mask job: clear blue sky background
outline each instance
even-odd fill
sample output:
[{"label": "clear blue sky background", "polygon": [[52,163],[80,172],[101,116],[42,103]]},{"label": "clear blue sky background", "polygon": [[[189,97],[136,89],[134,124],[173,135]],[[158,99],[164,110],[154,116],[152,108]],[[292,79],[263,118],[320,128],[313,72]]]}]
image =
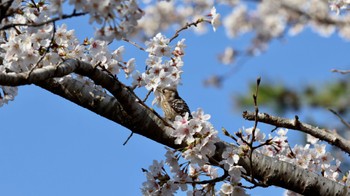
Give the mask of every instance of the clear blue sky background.
[{"label": "clear blue sky background", "polygon": [[[130,131],[93,113],[36,86],[22,86],[15,101],[0,108],[0,196],[72,196],[80,195],[89,196],[102,195],[106,196],[121,195],[141,195],[139,188],[146,179],[140,168],[147,168],[154,159],[163,160],[164,146],[135,134],[126,146],[122,145],[130,133]],[[288,37],[284,42],[274,41],[267,52],[250,60],[234,75],[225,81],[222,89],[208,88],[203,87],[203,80],[214,73],[225,73],[229,68],[217,62],[216,55],[229,45],[240,47],[245,43],[246,39],[229,40],[225,37],[225,33],[222,28],[216,33],[211,33],[201,36],[195,35],[189,31],[182,34],[178,38],[186,38],[187,45],[183,78],[183,84],[180,88],[180,93],[193,111],[199,107],[212,116],[211,121],[219,131],[222,126],[231,131],[235,131],[244,126],[248,127],[253,125],[241,119],[241,111],[235,110],[231,101],[231,95],[238,93],[247,93],[249,81],[255,80],[258,76],[262,76],[262,82],[267,80],[277,83],[282,83],[295,88],[308,84],[316,85],[343,77],[330,72],[331,68],[349,69],[350,62],[347,57],[350,50],[350,45],[336,36],[327,39],[320,37],[309,30],[296,37]],[[92,35],[92,27],[87,25],[86,20],[75,19],[66,21],[69,28],[75,28],[79,24],[76,33],[81,40],[86,37]],[[281,195],[284,190],[276,188],[258,188],[247,192],[253,195]],[[131,57],[136,56],[140,71],[144,69],[144,60],[142,52],[132,47],[128,47],[127,56]],[[298,143],[298,137],[292,137],[291,142]],[[118,45],[129,45],[121,41]]]}]

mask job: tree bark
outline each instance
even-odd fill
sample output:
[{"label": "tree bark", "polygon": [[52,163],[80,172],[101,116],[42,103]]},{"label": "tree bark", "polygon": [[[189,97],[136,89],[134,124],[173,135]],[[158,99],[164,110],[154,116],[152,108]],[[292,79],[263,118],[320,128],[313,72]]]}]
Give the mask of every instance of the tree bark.
[{"label": "tree bark", "polygon": [[[160,116],[142,102],[135,94],[132,90],[120,82],[117,78],[106,72],[87,63],[72,59],[66,61],[56,67],[46,67],[33,70],[31,74],[25,73],[0,73],[0,85],[15,86],[29,84],[35,84],[51,92],[69,100],[93,112],[109,119],[129,129],[133,132],[172,148],[179,148],[186,145],[174,145],[174,138],[169,137],[166,133],[166,123]],[[348,195],[349,192],[347,187],[294,165],[254,152],[252,154],[253,167],[250,167],[250,159],[242,156],[238,164],[242,165],[248,174],[252,172],[254,177],[268,185],[278,186],[305,195]],[[100,85],[111,93],[113,97],[99,89],[85,84],[73,78],[67,78],[61,82],[53,78],[67,75],[72,73],[76,73],[87,77],[94,81],[96,85]],[[217,149],[212,164],[215,165],[221,160],[222,153],[226,147],[234,145],[222,142],[216,144]]]},{"label": "tree bark", "polygon": [[[282,127],[299,131],[309,134],[321,140],[323,140],[341,149],[345,152],[349,154],[350,154],[350,142],[346,139],[339,135],[335,132],[332,132],[326,129],[322,129],[305,123],[300,122],[297,116],[293,119],[289,119],[273,116],[266,113],[259,113],[257,116],[257,121],[276,126],[277,127]],[[243,117],[247,120],[254,121],[255,119],[255,113],[246,111],[243,112]]]},{"label": "tree bark", "polygon": [[317,174],[301,168],[296,165],[291,164],[283,161],[278,160],[275,158],[266,156],[256,152],[253,152],[253,159],[252,157],[253,165],[251,170],[250,167],[250,161],[248,157],[244,157],[240,158],[239,165],[243,166],[249,174],[253,172],[254,177],[259,180],[268,185],[272,185],[284,188],[298,193],[304,195],[311,195],[334,196],[342,196],[349,195],[350,193],[347,187],[341,184],[321,176]]}]

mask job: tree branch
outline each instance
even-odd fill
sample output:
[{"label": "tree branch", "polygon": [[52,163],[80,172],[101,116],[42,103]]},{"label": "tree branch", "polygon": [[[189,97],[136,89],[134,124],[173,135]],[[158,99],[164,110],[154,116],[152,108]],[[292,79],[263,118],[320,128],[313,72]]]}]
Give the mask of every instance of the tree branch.
[{"label": "tree branch", "polygon": [[[221,182],[226,179],[229,175],[227,171],[225,170],[224,169],[224,174],[222,176],[212,179],[208,180],[196,181],[189,181],[185,183],[192,184],[214,184],[220,182]],[[178,183],[182,183],[180,182],[175,182]]]},{"label": "tree branch", "polygon": [[[26,78],[26,74],[6,73],[0,73],[0,85],[9,85],[14,86],[34,83],[39,86],[67,99],[72,101],[77,104],[124,126],[136,133],[144,136],[152,140],[173,148],[183,147],[186,145],[174,145],[174,138],[167,137],[165,124],[158,115],[145,106],[135,94],[118,80],[104,71],[94,67],[90,64],[71,59],[55,67],[51,66],[36,69]],[[253,151],[251,161],[248,157],[241,157],[239,164],[243,166],[248,174],[252,172],[255,178],[269,185],[273,185],[288,189],[301,194],[328,195],[346,195],[348,192],[347,187],[323,177],[288,163],[271,158]],[[90,78],[97,84],[108,90],[115,98],[105,93],[72,78],[66,78],[59,82],[52,77],[61,77],[73,72]],[[226,147],[232,145],[219,141],[216,145],[216,155],[212,157],[211,164],[216,165],[222,158],[222,154]],[[249,167],[252,160],[253,167]]]},{"label": "tree branch", "polygon": [[205,20],[201,18],[199,19],[194,22],[185,24],[182,28],[178,29],[173,36],[173,38],[172,36],[169,40],[169,44],[171,42],[180,35],[180,31],[181,32],[191,27],[191,26],[195,26],[195,27],[202,22],[205,22]]},{"label": "tree branch", "polygon": [[88,14],[84,12],[78,13],[72,12],[74,13],[67,15],[68,14],[64,14],[61,16],[50,19],[44,22],[38,23],[16,23],[5,25],[4,26],[0,28],[0,30],[4,30],[18,26],[38,27],[41,26],[54,22],[61,20],[68,19],[74,17],[82,16]]},{"label": "tree branch", "polygon": [[350,73],[350,70],[344,70],[332,69],[331,72],[334,72],[342,74],[346,74]]},{"label": "tree branch", "polygon": [[[334,145],[338,147],[347,153],[350,154],[350,142],[339,135],[335,132],[331,132],[325,129],[321,129],[305,123],[300,122],[297,115],[295,119],[289,119],[268,115],[270,114],[264,113],[259,113],[257,117],[259,122],[261,122],[279,127],[282,127],[295,130],[298,130],[311,135],[315,137],[325,141],[332,145]],[[255,113],[246,111],[244,111],[243,114],[243,118],[251,121],[255,120]]]},{"label": "tree branch", "polygon": [[59,82],[54,79],[48,79],[44,81],[35,83],[38,86],[72,102],[95,113],[104,117],[125,127],[131,129],[132,127],[131,123],[132,121],[131,117],[127,114],[120,103],[113,97],[104,92],[90,86],[78,80],[71,78],[66,78],[64,82]]},{"label": "tree branch", "polygon": [[345,118],[343,118],[334,110],[329,108],[328,110],[334,114],[334,115],[338,117],[341,122],[348,128],[350,129],[350,124],[343,119]]},{"label": "tree branch", "polygon": [[339,27],[343,27],[344,26],[349,25],[349,21],[347,19],[343,18],[339,18],[331,17],[331,15],[329,14],[324,16],[320,16],[316,13],[311,13],[306,11],[300,7],[298,7],[289,3],[285,3],[281,4],[284,9],[291,11],[299,15],[301,15],[305,17],[309,20],[313,21],[326,25],[334,25]]},{"label": "tree branch", "polygon": [[[123,108],[125,112],[129,115],[132,120],[128,126],[124,125],[125,126],[136,133],[144,136],[157,142],[176,149],[184,146],[174,145],[174,140],[167,135],[165,131],[166,127],[164,120],[156,113],[143,103],[135,94],[135,93],[110,74],[98,68],[94,67],[90,64],[73,59],[69,59],[56,66],[47,66],[33,70],[29,76],[28,72],[20,73],[16,73],[12,72],[8,73],[0,73],[0,85],[10,86],[14,86],[30,84],[38,84],[42,86],[44,82],[48,79],[56,77],[62,77],[72,73],[76,73],[89,78],[93,80],[96,85],[100,85],[111,93],[118,101]],[[45,88],[49,88],[44,86]]]},{"label": "tree branch", "polygon": [[[321,196],[347,195],[350,193],[347,187],[341,184],[326,178],[295,165],[279,160],[277,162],[276,158],[266,156],[254,151],[252,160],[253,162],[253,167],[254,177],[262,182],[267,185],[272,185],[281,187],[298,193],[304,195],[323,195]],[[243,166],[249,174],[251,171],[247,170],[250,166],[250,161],[249,157],[240,157],[238,164]],[[227,146],[229,144],[223,144]]]}]

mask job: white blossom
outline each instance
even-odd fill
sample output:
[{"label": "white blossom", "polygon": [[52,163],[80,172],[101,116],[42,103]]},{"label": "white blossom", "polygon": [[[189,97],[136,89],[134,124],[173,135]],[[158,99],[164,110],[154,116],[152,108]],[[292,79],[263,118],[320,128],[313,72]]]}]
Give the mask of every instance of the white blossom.
[{"label": "white blossom", "polygon": [[211,14],[210,14],[212,18],[211,21],[212,27],[213,25],[213,30],[216,31],[217,27],[221,25],[221,20],[220,22],[221,15],[216,12],[216,8],[214,6],[211,10]]},{"label": "white blossom", "polygon": [[233,192],[234,187],[230,184],[228,183],[224,183],[221,187],[220,191],[225,194],[228,195],[232,194]]}]

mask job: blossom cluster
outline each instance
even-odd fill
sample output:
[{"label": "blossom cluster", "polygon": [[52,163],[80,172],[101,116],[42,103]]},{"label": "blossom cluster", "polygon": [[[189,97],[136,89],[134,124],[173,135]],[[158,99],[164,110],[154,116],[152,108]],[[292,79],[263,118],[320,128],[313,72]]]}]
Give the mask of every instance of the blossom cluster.
[{"label": "blossom cluster", "polygon": [[[176,1],[161,1],[145,7],[145,16],[139,21],[138,32],[146,34],[149,37],[173,27],[174,25],[183,26],[190,21],[195,21],[210,12],[211,14],[216,13],[216,9],[213,9],[214,4],[218,7],[227,6],[230,11],[223,16],[213,14],[212,24],[216,30],[222,18],[224,28],[228,37],[235,38],[242,34],[253,32],[254,37],[247,49],[247,54],[255,54],[265,50],[271,40],[282,37],[287,33],[290,35],[296,35],[307,28],[311,28],[316,32],[324,36],[328,36],[335,32],[339,33],[339,35],[346,39],[350,39],[350,19],[348,11],[350,0],[327,0],[329,1],[317,0],[305,1],[299,0],[295,1],[283,0],[277,2],[273,0],[259,1],[254,7],[245,1],[234,0],[236,1],[218,0],[220,1],[185,1],[182,3],[176,3]],[[207,31],[205,23],[200,23],[193,31],[203,33]],[[334,12],[338,15],[333,14]],[[227,61],[222,62],[227,63]]]},{"label": "blossom cluster", "polygon": [[186,149],[184,150],[182,154],[184,158],[194,164],[203,165],[208,162],[208,158],[214,155],[216,148],[214,144],[220,140],[217,135],[218,133],[214,128],[212,124],[207,120],[211,119],[209,114],[205,114],[201,108],[196,111],[192,112],[193,119],[188,119],[188,115],[183,116],[185,117],[177,116],[173,124],[174,129],[170,128],[167,130],[170,136],[176,138],[175,141],[176,144],[180,144],[184,141],[187,145]]},{"label": "blossom cluster", "polygon": [[153,102],[158,104],[159,100],[159,95],[156,90],[157,88],[172,87],[176,87],[180,82],[182,70],[183,62],[182,58],[185,54],[184,49],[186,46],[184,43],[185,39],[179,40],[173,49],[169,44],[170,40],[160,33],[145,43],[147,47],[145,50],[149,54],[146,60],[146,71],[143,73],[138,72],[138,71],[133,74],[133,80],[132,85],[139,87],[145,86],[146,89],[150,91],[154,91],[156,97]]},{"label": "blossom cluster", "polygon": [[[191,1],[183,1],[182,3],[178,3],[175,1],[159,1],[148,5],[144,8],[145,14],[139,21],[139,24],[137,28],[138,32],[145,34],[148,37],[152,37],[156,34],[174,26],[184,26],[190,22],[188,21],[196,21],[200,19],[206,20],[208,19],[212,26],[214,31],[220,26],[221,22],[221,15],[217,13],[214,6],[215,2],[211,0],[207,1],[207,0],[194,1],[190,0]],[[207,32],[207,27],[204,23],[200,23],[193,29],[195,33],[202,34]],[[217,2],[222,4],[222,0]]]},{"label": "blossom cluster", "polygon": [[[13,101],[15,96],[16,96],[18,92],[18,88],[17,87],[1,86],[0,84],[0,88],[2,92],[2,94],[0,91],[0,107],[4,105],[5,103],[6,105],[9,101]],[[1,66],[0,68],[0,74],[1,72]]]},{"label": "blossom cluster", "polygon": [[342,11],[344,11],[348,10],[348,9],[350,5],[350,1],[348,0],[328,0],[330,9],[333,11],[335,11],[338,16]]},{"label": "blossom cluster", "polygon": [[313,172],[322,174],[325,177],[335,181],[339,181],[339,168],[341,162],[333,157],[332,154],[326,151],[326,144],[319,144],[318,141],[304,145],[296,145],[292,148],[289,148],[289,144],[287,142],[287,136],[286,138],[287,130],[285,129],[279,129],[276,137],[269,136],[270,141],[271,145],[267,145],[260,149],[260,152],[266,155],[274,157],[280,160],[288,162]]},{"label": "blossom cluster", "polygon": [[[204,13],[209,13],[211,23],[215,32],[221,23],[221,15],[217,13],[214,7],[214,1],[187,1],[179,7],[174,1],[159,1],[153,6],[145,7],[146,14],[138,26],[138,21],[144,13],[134,0],[113,1],[109,0],[70,0],[69,4],[74,5],[76,11],[90,13],[90,22],[95,22],[102,26],[96,33],[96,37],[92,39],[87,39],[82,43],[77,39],[73,30],[67,30],[65,24],[57,27],[51,22],[38,27],[29,25],[34,24],[46,23],[55,15],[63,16],[62,7],[66,0],[49,0],[50,4],[15,1],[11,4],[11,9],[17,10],[14,15],[1,21],[0,28],[13,24],[28,24],[29,26],[21,25],[15,28],[8,28],[0,38],[0,74],[8,71],[20,73],[47,66],[55,66],[67,59],[72,58],[86,62],[105,70],[114,75],[123,70],[127,78],[132,74],[133,80],[133,86],[144,87],[148,90],[153,90],[156,98],[153,103],[158,103],[158,95],[156,89],[167,87],[175,87],[180,84],[185,44],[182,38],[173,48],[170,44],[172,40],[159,33],[146,43],[148,55],[146,62],[146,71],[142,73],[135,71],[135,59],[133,58],[125,62],[123,58],[124,47],[120,47],[112,52],[108,47],[109,41],[122,38],[134,31],[135,26],[150,37],[175,23],[182,25],[203,17]],[[272,39],[282,36],[287,31],[294,35],[300,32],[303,28],[310,26],[323,35],[329,35],[339,28],[339,34],[348,39],[350,38],[350,18],[345,12],[343,16],[337,16],[349,7],[350,0],[331,0],[327,2],[320,0],[304,1],[300,0],[294,1],[284,0],[280,1],[266,0],[257,5],[256,9],[250,10],[243,2],[222,0],[217,2],[233,6],[232,11],[223,20],[223,24],[229,37],[235,37],[254,30],[255,35],[251,52],[265,49],[268,42]],[[174,137],[176,145],[186,143],[187,147],[178,152],[168,149],[165,162],[154,161],[146,172],[147,181],[143,185],[142,192],[146,195],[171,195],[180,189],[185,192],[188,188],[186,184],[193,184],[200,181],[200,176],[208,176],[210,180],[218,177],[217,168],[207,165],[209,157],[214,156],[216,148],[215,143],[219,141],[217,132],[209,121],[211,115],[205,114],[199,109],[192,113],[193,118],[189,119],[189,114],[183,116],[177,116],[167,131],[170,136]],[[263,154],[294,164],[314,172],[319,172],[325,177],[338,181],[340,173],[339,167],[340,161],[336,160],[330,153],[326,152],[326,146],[315,142],[303,146],[297,145],[291,148],[288,143],[285,129],[279,129],[276,136],[268,135],[268,137],[258,129],[250,128],[240,132],[240,136],[237,142],[239,146],[238,150],[227,147],[222,155],[223,159],[220,163],[228,173],[229,177],[221,187],[219,194],[245,195],[245,191],[239,186],[243,169],[238,163],[240,156],[245,155],[251,150],[246,141],[254,137],[254,142],[265,144],[256,150]],[[17,94],[17,87],[0,86],[0,106],[13,99]],[[212,184],[204,184],[188,192],[192,195],[214,194]],[[224,63],[233,62],[234,50],[229,47],[221,58]],[[93,81],[75,74],[66,77],[72,77],[83,82],[88,85],[94,85]],[[201,32],[205,32],[205,27],[201,22],[195,30]],[[333,23],[322,23],[322,19],[332,19]],[[171,175],[165,171],[165,163],[169,166]],[[180,157],[190,164],[179,164]],[[345,184],[350,187],[350,178],[346,178]],[[335,11],[337,15],[331,15],[330,11]],[[337,21],[341,21],[341,25],[337,26]],[[57,80],[64,82],[64,78]],[[307,18],[303,12],[308,13]]]},{"label": "blossom cluster", "polygon": [[[339,171],[340,161],[335,159],[330,153],[326,151],[326,144],[319,144],[317,140],[313,140],[312,143],[306,144],[305,146],[299,145],[295,145],[292,149],[290,146],[287,139],[287,129],[282,129],[277,130],[277,135],[273,136],[270,134],[266,138],[266,134],[262,133],[259,128],[256,128],[254,134],[254,142],[258,142],[260,144],[265,144],[256,150],[265,155],[284,161],[297,165],[302,168],[316,173],[318,172],[322,173],[323,176],[335,181],[337,181],[339,176]],[[252,132],[253,128],[249,128],[244,130],[244,132],[241,131],[242,136],[238,139],[237,143],[239,144],[240,152],[237,154],[247,154],[249,146],[242,140],[248,141],[252,136]]]},{"label": "blossom cluster", "polygon": [[[193,186],[193,182],[198,182],[201,177],[205,176],[210,179],[214,179],[218,177],[217,168],[210,165],[206,165],[200,166],[193,164],[179,164],[180,157],[181,155],[173,150],[167,149],[166,155],[166,161],[159,162],[154,160],[152,165],[146,170],[144,169],[147,181],[142,184],[143,185],[141,189],[143,195],[155,196],[156,195],[173,195],[179,190],[183,191],[187,191],[187,195],[214,195],[215,193],[213,190],[213,185],[204,184],[197,187],[191,190],[188,189],[188,184]],[[170,169],[170,175],[166,169],[166,164]]]},{"label": "blossom cluster", "polygon": [[[277,129],[275,137],[270,134],[267,136],[257,127],[254,132],[254,143],[263,144],[261,147],[256,149],[256,151],[263,154],[277,159],[283,161],[291,163],[300,167],[319,174],[334,181],[344,183],[344,179],[339,179],[340,175],[340,161],[333,157],[331,153],[327,152],[325,144],[320,144],[318,139],[308,136],[308,144],[304,145],[295,145],[292,149],[290,146],[287,139],[287,129]],[[246,141],[252,140],[253,128],[248,128],[238,132],[239,138],[236,143],[239,145],[239,150],[231,151],[230,156],[224,155],[228,157],[227,162],[236,163],[238,159],[237,154],[241,156],[248,156],[248,152],[251,150]],[[350,187],[350,181],[345,175],[345,184]]]},{"label": "blossom cluster", "polygon": [[[137,21],[141,18],[144,13],[139,7],[136,0],[124,0],[120,1],[106,0],[69,0],[69,4],[73,5],[76,11],[80,11],[84,13],[89,13],[90,18],[89,22],[91,23],[95,22],[98,24],[102,25],[102,27],[96,31],[96,37],[100,39],[106,39],[110,41],[114,39],[120,39],[129,35],[137,24]],[[49,3],[48,9],[51,15],[57,14],[61,16],[63,14],[62,7],[66,0],[49,0],[50,4]]]},{"label": "blossom cluster", "polygon": [[[17,1],[13,1],[9,10],[12,10],[14,14],[13,18],[17,19],[20,15],[21,20],[2,20],[0,27],[13,24],[46,24],[53,16],[58,15],[58,17],[67,16],[71,17],[78,16],[82,14],[89,14],[90,18],[89,23],[96,23],[101,26],[96,32],[96,37],[100,39],[105,39],[109,41],[116,39],[120,39],[127,36],[132,33],[132,32],[137,25],[137,21],[143,16],[144,12],[139,7],[136,0],[124,0],[120,1],[104,0],[51,0],[46,1],[48,2],[42,1],[35,3],[35,1],[25,2]],[[63,12],[63,8],[67,2],[75,7],[73,13],[69,14]],[[32,10],[32,13],[27,13],[28,9]]]},{"label": "blossom cluster", "polygon": [[220,192],[226,195],[236,195],[243,196],[247,195],[244,189],[240,186],[241,176],[242,172],[246,172],[244,168],[238,164],[238,162],[240,158],[238,154],[239,154],[239,152],[231,147],[227,147],[223,153],[222,156],[223,160],[220,163],[224,165],[224,169],[229,172],[228,173],[230,177],[229,182],[225,182],[221,187]]},{"label": "blossom cluster", "polygon": [[[187,113],[184,117],[178,116],[176,118],[172,125],[173,128],[169,128],[167,131],[169,135],[175,138],[175,143],[180,144],[184,142],[188,145],[179,152],[173,150],[167,149],[166,158],[166,164],[170,167],[171,176],[165,172],[163,161],[159,163],[155,161],[146,173],[147,181],[143,185],[142,191],[144,195],[158,195],[162,192],[162,195],[171,195],[181,188],[182,192],[187,190],[187,184],[199,182],[201,176],[207,176],[211,179],[214,179],[218,177],[217,168],[206,164],[209,162],[208,158],[214,155],[216,147],[214,144],[220,140],[217,136],[218,132],[213,127],[209,120],[211,115],[205,114],[200,108],[198,110],[192,113],[193,118],[189,119]],[[212,193],[212,185],[204,184],[203,185],[187,192],[191,195],[203,195],[203,193]],[[186,160],[190,164],[179,164],[180,157]],[[152,168],[160,168],[160,164],[162,169],[155,170]],[[167,181],[161,181],[165,179]],[[165,192],[168,194],[163,194]]]},{"label": "blossom cluster", "polygon": [[[321,0],[301,1],[290,1],[286,0],[280,1],[266,0],[268,1],[261,1],[256,7],[256,9],[248,9],[247,5],[241,2],[236,5],[232,10],[232,12],[223,18],[223,24],[229,37],[236,37],[241,34],[252,31],[256,34],[252,42],[251,50],[265,50],[268,42],[274,38],[282,37],[287,31],[291,35],[295,35],[299,33],[307,27],[311,27],[316,32],[324,36],[328,36],[335,32],[338,29],[339,34],[346,39],[350,39],[349,13],[344,10],[348,10],[350,1],[346,0],[333,0],[325,1]],[[338,16],[332,15],[332,11],[335,11],[339,15],[342,10],[345,16]]]},{"label": "blossom cluster", "polygon": [[[5,30],[7,38],[0,37],[0,57],[2,61],[0,68],[0,72],[10,71],[19,73],[24,72],[30,73],[31,70],[48,66],[54,66],[60,64],[66,59],[77,59],[108,70],[112,74],[118,74],[121,68],[124,71],[127,77],[133,72],[135,65],[135,59],[131,59],[127,62],[123,62],[123,56],[124,46],[120,47],[111,52],[108,47],[108,42],[95,39],[87,39],[82,43],[76,38],[74,30],[68,30],[65,24],[55,27],[51,24],[47,24],[41,27],[26,27],[26,26]],[[26,21],[26,17],[30,16],[32,20],[39,20],[41,16],[36,9],[26,8],[23,15],[16,15],[11,19],[13,23],[18,23]],[[0,99],[0,106],[17,96],[17,88],[11,87],[2,87],[3,95]],[[84,77],[72,74],[68,77],[74,77],[89,85],[94,85],[93,82]],[[40,8],[44,13],[44,4]],[[63,81],[64,79],[59,80]]]}]

